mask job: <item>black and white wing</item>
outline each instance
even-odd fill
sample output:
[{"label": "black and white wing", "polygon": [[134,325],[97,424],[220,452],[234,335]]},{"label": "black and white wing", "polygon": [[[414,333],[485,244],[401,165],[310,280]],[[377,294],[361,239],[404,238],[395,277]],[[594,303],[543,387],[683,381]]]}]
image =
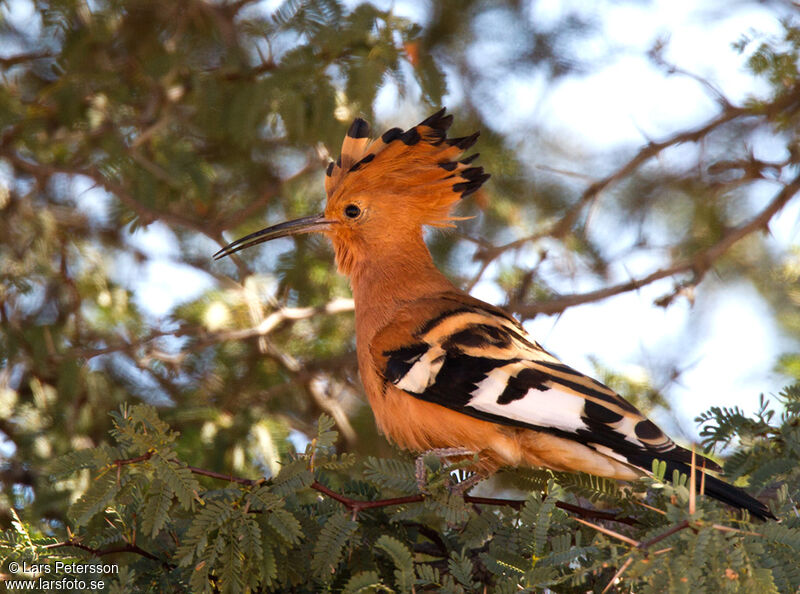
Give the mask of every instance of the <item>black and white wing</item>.
[{"label": "black and white wing", "polygon": [[[632,405],[606,386],[564,364],[530,338],[519,323],[500,309],[463,295],[455,293],[416,302],[376,335],[372,350],[373,361],[386,382],[416,398],[431,402],[479,419],[505,425],[525,428],[576,441],[606,456],[647,473],[655,458],[667,462],[669,473],[673,468],[685,473],[690,472],[691,452],[679,446]],[[705,479],[708,494],[761,515],[769,514],[764,506],[740,490],[710,476]],[[710,470],[720,470],[716,463],[698,456],[698,464]]]}]

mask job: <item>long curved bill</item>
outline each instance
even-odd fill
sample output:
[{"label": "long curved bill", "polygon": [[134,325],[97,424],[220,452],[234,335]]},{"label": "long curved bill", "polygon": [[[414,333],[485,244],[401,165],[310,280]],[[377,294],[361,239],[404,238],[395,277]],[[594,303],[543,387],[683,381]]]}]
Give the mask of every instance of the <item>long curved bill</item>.
[{"label": "long curved bill", "polygon": [[333,222],[325,219],[324,214],[318,214],[282,223],[263,229],[232,242],[214,254],[213,258],[217,260],[249,247],[278,238],[307,233],[324,231],[330,228]]}]

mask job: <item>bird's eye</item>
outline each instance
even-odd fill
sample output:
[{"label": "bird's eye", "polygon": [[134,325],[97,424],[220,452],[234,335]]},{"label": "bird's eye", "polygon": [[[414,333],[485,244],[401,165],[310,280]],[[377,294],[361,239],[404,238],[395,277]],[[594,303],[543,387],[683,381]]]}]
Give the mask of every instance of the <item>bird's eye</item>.
[{"label": "bird's eye", "polygon": [[361,213],[361,209],[357,205],[353,204],[349,204],[344,208],[344,213],[348,218],[353,219],[357,218]]}]

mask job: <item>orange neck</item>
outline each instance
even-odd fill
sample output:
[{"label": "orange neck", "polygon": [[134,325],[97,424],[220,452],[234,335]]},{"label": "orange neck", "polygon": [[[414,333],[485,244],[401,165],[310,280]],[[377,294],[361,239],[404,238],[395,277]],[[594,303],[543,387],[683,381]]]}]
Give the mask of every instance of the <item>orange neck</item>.
[{"label": "orange neck", "polygon": [[357,342],[361,345],[369,344],[374,334],[392,319],[394,313],[407,302],[447,291],[457,290],[449,280],[437,269],[421,235],[395,249],[380,250],[380,255],[368,255],[354,267],[350,275],[355,304]]}]

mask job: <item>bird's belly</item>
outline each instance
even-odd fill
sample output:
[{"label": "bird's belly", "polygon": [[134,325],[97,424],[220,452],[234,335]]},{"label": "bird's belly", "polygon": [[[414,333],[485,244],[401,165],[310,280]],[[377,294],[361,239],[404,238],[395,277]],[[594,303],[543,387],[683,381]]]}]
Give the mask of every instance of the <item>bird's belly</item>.
[{"label": "bird's belly", "polygon": [[387,438],[403,448],[415,451],[424,451],[436,448],[464,448],[481,454],[481,467],[486,471],[492,472],[503,465],[516,466],[523,463],[523,453],[519,438],[520,431],[515,428],[480,420],[444,407],[415,398],[389,384],[384,393],[369,399],[378,425]]}]

